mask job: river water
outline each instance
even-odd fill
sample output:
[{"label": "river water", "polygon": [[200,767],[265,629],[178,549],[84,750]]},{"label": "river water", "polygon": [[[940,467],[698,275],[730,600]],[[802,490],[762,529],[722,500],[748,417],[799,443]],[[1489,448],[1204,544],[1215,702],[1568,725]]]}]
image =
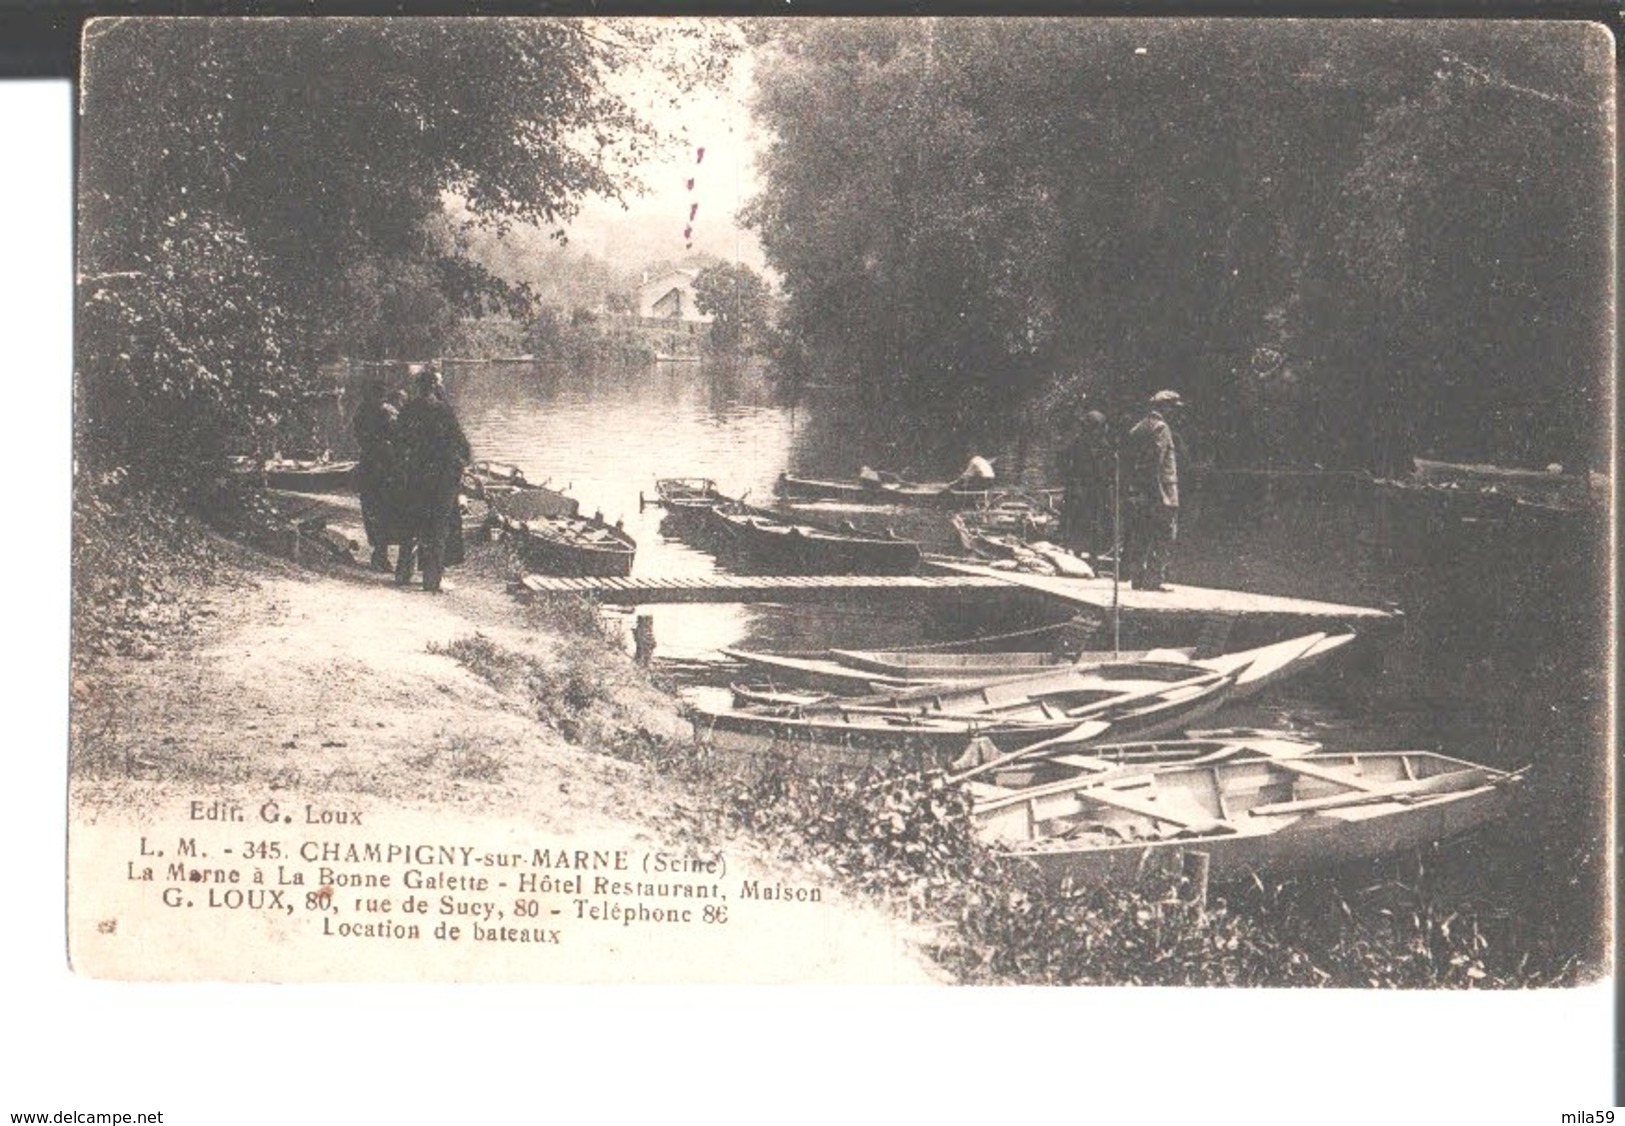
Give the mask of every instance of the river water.
[{"label": "river water", "polygon": [[[1579,958],[1596,958],[1601,950],[1600,905],[1605,900],[1608,788],[1604,530],[1595,524],[1565,523],[1531,534],[1469,524],[1397,528],[1370,487],[1353,480],[1213,476],[1188,484],[1172,581],[1401,608],[1405,624],[1375,661],[1338,666],[1218,717],[1225,724],[1293,727],[1339,748],[1408,747],[1430,749],[1505,768],[1533,765],[1517,815],[1459,857],[1463,880],[1516,911],[1534,911]],[[769,504],[780,471],[849,479],[864,464],[928,479],[952,478],[972,452],[993,457],[1002,477],[1032,484],[1047,480],[1067,423],[1020,410],[958,418],[925,408],[905,414],[870,408],[833,389],[804,389],[790,402],[758,366],[661,363],[639,369],[572,370],[562,364],[447,364],[447,388],[479,458],[512,463],[578,498],[584,510],[623,522],[638,544],[634,575],[691,576],[719,567],[712,556],[663,531],[660,507],[639,507],[660,476],[710,476],[724,492]],[[659,655],[702,659],[722,644],[773,649],[888,647],[991,634],[1043,623],[892,596],[813,604],[653,606]],[[871,529],[891,528],[935,551],[956,547],[945,516],[927,510],[846,508],[837,515]]]}]

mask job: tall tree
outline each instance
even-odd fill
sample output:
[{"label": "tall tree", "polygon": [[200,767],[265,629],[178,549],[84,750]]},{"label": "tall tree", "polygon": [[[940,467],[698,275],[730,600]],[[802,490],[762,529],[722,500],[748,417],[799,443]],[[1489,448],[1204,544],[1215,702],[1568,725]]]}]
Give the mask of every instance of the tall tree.
[{"label": "tall tree", "polygon": [[722,351],[735,351],[763,340],[769,325],[769,290],[765,281],[747,265],[734,263],[724,263],[704,268],[694,279],[695,305],[698,311],[713,318],[709,338],[713,346]]},{"label": "tall tree", "polygon": [[[300,393],[298,374],[329,357],[430,355],[462,314],[490,310],[524,313],[529,295],[468,257],[471,228],[562,224],[588,193],[614,197],[634,184],[633,167],[660,139],[628,94],[657,80],[677,89],[715,77],[731,54],[729,29],[717,25],[556,20],[114,20],[95,21],[86,28],[81,108],[80,269],[84,317],[79,362],[79,430],[89,459],[136,464],[220,448],[223,424],[253,432],[277,424]],[[214,308],[224,292],[243,312],[238,322]],[[452,198],[460,201],[458,221],[447,219]]]},{"label": "tall tree", "polygon": [[[1606,357],[1608,107],[1601,98],[1607,46],[1586,27],[1280,23],[961,19],[763,24],[756,108],[767,136],[762,189],[747,211],[788,298],[784,327],[837,375],[911,397],[972,399],[1062,380],[1124,405],[1163,385],[1185,392],[1220,461],[1366,464],[1412,437],[1460,451],[1527,459],[1568,437],[1598,449],[1586,412],[1597,404]],[[1510,425],[1516,406],[1536,409],[1521,435]]]}]

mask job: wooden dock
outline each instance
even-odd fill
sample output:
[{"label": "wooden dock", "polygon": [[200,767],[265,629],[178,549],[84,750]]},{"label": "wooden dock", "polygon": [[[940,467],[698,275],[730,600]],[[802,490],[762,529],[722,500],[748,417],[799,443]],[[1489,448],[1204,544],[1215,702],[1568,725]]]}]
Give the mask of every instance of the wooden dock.
[{"label": "wooden dock", "polygon": [[819,601],[851,594],[894,593],[913,595],[949,595],[976,592],[1014,592],[1017,588],[997,577],[978,575],[876,576],[855,575],[757,576],[715,574],[680,578],[571,578],[528,574],[518,581],[521,595],[582,595],[605,603],[625,605],[650,605],[662,603],[704,603]]},{"label": "wooden dock", "polygon": [[[891,576],[835,575],[794,576],[713,574],[684,577],[572,578],[526,574],[519,582],[521,595],[583,595],[610,604],[700,603],[818,601],[849,595],[895,593],[912,595],[996,593],[1036,596],[1100,614],[1110,613],[1113,595],[1111,579],[1076,579],[999,570],[985,566],[932,559],[925,575]],[[1314,623],[1372,624],[1395,619],[1395,614],[1381,609],[1179,584],[1166,592],[1135,591],[1125,584],[1119,590],[1120,607],[1126,614],[1145,615],[1195,616],[1225,619],[1277,618]]]},{"label": "wooden dock", "polygon": [[[1235,618],[1266,617],[1344,622],[1351,625],[1391,621],[1397,616],[1389,610],[1241,591],[1173,584],[1164,592],[1139,591],[1124,583],[1117,590],[1119,609],[1131,614],[1218,615]],[[988,577],[1082,608],[1109,613],[1113,604],[1113,583],[1109,577],[1084,579],[1001,570],[982,565],[932,557],[927,562],[928,571],[967,578]]]}]

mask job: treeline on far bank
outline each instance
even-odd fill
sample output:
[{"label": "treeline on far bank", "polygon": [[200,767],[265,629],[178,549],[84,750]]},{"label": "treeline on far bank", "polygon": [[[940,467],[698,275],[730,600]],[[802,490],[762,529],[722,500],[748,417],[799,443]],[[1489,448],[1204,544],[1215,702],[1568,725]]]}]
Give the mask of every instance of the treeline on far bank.
[{"label": "treeline on far bank", "polygon": [[1178,387],[1206,422],[1228,465],[1398,470],[1416,453],[1526,465],[1605,469],[1609,358],[1611,42],[1603,29],[1577,24],[912,19],[758,24],[754,119],[769,141],[760,162],[762,189],[746,213],[788,295],[782,325],[804,361],[831,377],[896,396],[1002,403],[1023,392],[1064,401],[1080,389],[1115,406],[1139,402],[1157,387]]}]

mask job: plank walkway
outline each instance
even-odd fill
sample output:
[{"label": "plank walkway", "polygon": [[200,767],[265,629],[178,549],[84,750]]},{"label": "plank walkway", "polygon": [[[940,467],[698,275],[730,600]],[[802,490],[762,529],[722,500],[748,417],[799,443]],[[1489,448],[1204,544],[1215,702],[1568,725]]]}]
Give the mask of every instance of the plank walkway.
[{"label": "plank walkway", "polygon": [[[913,594],[1026,593],[1044,596],[1084,610],[1109,611],[1113,602],[1111,579],[1075,579],[998,570],[984,566],[932,559],[928,568],[935,573],[915,576],[816,575],[812,576],[745,576],[718,574],[684,577],[580,578],[527,575],[520,580],[520,593],[531,595],[585,594],[605,603],[628,605],[669,603],[818,601],[850,594],[893,592]],[[1381,609],[1179,584],[1161,593],[1136,591],[1125,585],[1119,591],[1121,609],[1129,612],[1197,615],[1227,622],[1260,617],[1371,623],[1396,619],[1394,614]]]},{"label": "plank walkway", "polygon": [[[1138,591],[1123,583],[1117,595],[1122,610],[1137,613],[1157,613],[1251,617],[1315,618],[1370,622],[1393,620],[1397,615],[1384,609],[1174,583],[1166,592]],[[998,570],[986,566],[933,557],[927,561],[931,571],[964,577],[996,577],[1000,581],[1077,606],[1110,612],[1114,599],[1111,578],[1081,579]]]},{"label": "plank walkway", "polygon": [[1013,591],[1012,585],[995,576],[967,575],[899,576],[825,575],[803,576],[745,576],[716,574],[690,577],[575,578],[526,574],[520,581],[521,593],[536,595],[561,594],[589,595],[604,603],[637,605],[664,603],[783,601],[825,600],[851,593],[894,592],[913,594],[951,594],[978,591]]}]

